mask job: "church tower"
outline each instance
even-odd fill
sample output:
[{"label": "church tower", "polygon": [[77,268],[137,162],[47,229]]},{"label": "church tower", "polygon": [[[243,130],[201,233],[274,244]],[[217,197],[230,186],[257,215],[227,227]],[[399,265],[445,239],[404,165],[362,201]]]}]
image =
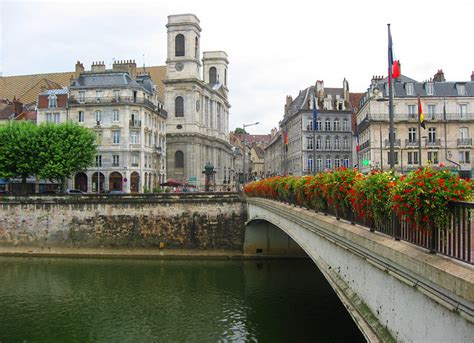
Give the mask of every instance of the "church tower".
[{"label": "church tower", "polygon": [[228,90],[227,85],[227,73],[228,63],[227,54],[223,51],[211,51],[203,53],[203,78],[204,82],[208,84],[212,87],[216,85],[221,85],[227,94]]},{"label": "church tower", "polygon": [[177,79],[200,78],[200,36],[201,28],[199,19],[193,14],[183,14],[179,15],[172,15],[168,16],[168,22],[167,27],[168,31],[167,42],[167,74],[166,78],[169,80]]}]

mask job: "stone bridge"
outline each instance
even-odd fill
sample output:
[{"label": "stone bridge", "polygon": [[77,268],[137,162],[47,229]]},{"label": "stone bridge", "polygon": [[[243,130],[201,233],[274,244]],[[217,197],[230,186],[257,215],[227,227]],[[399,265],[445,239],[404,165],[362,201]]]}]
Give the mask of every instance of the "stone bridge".
[{"label": "stone bridge", "polygon": [[248,198],[248,219],[245,237],[244,252],[248,254],[273,255],[289,255],[301,253],[301,249],[308,254],[325,276],[361,330],[369,341],[432,342],[472,342],[474,335],[474,266],[439,255],[430,254],[424,249],[405,242],[396,241],[392,238],[340,220],[290,205],[260,198]]}]

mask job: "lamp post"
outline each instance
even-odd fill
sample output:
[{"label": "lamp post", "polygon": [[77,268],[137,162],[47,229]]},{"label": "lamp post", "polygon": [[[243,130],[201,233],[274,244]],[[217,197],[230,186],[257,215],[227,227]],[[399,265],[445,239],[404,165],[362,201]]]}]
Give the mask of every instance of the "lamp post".
[{"label": "lamp post", "polygon": [[244,134],[243,141],[243,184],[246,184],[247,180],[246,159],[246,153],[245,149],[246,145],[246,135],[245,128],[251,126],[257,125],[260,123],[258,122],[254,122],[256,123],[248,124],[243,124],[243,136]]}]

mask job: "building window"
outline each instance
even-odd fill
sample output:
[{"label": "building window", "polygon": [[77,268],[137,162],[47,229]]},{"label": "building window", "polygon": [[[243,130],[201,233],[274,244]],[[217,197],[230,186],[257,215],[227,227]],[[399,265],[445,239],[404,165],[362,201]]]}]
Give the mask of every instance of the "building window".
[{"label": "building window", "polygon": [[101,101],[102,95],[102,90],[96,90],[96,101],[99,103]]},{"label": "building window", "polygon": [[410,96],[414,95],[414,87],[413,83],[406,83],[406,94]]},{"label": "building window", "polygon": [[342,123],[342,131],[349,131],[349,129],[348,120],[346,119],[344,119]]},{"label": "building window", "polygon": [[332,167],[332,160],[330,158],[326,158],[326,163],[325,167],[328,169],[331,169]]},{"label": "building window", "polygon": [[306,126],[306,130],[308,131],[312,131],[313,129],[313,123],[312,119],[308,119],[307,117],[306,124],[307,122]]},{"label": "building window", "polygon": [[316,148],[317,150],[321,150],[322,148],[322,146],[321,137],[318,136],[316,140]]},{"label": "building window", "polygon": [[82,122],[80,123],[84,122],[84,112],[82,111],[78,111],[78,122]]},{"label": "building window", "polygon": [[408,142],[411,143],[416,143],[417,141],[417,137],[416,139],[417,133],[417,129],[415,128],[409,128],[408,131]]},{"label": "building window", "polygon": [[469,138],[469,131],[467,127],[463,127],[459,128],[459,136],[461,140],[465,140]]},{"label": "building window", "polygon": [[408,116],[411,120],[412,119],[416,118],[417,113],[417,109],[416,105],[408,105]]},{"label": "building window", "polygon": [[215,67],[211,67],[209,70],[209,83],[212,84],[216,84],[217,82],[217,72]]},{"label": "building window", "polygon": [[325,131],[331,131],[331,124],[330,119],[326,119],[325,124]]},{"label": "building window", "polygon": [[334,141],[334,150],[340,150],[340,140],[337,136]]},{"label": "building window", "polygon": [[434,90],[433,83],[426,83],[426,94],[429,95],[434,95]]},{"label": "building window", "polygon": [[467,104],[459,104],[459,112],[460,118],[466,118],[467,116]]},{"label": "building window", "polygon": [[175,98],[175,117],[184,117],[184,99],[180,96],[179,96]]},{"label": "building window", "polygon": [[438,152],[436,151],[428,151],[428,163],[437,164],[439,163],[438,156]]},{"label": "building window", "polygon": [[120,90],[113,90],[113,97],[116,102],[118,102],[120,98]]},{"label": "building window", "polygon": [[349,150],[349,146],[348,139],[346,136],[343,140],[343,150]]},{"label": "building window", "polygon": [[57,96],[55,94],[51,94],[48,98],[48,108],[56,108],[57,106]]},{"label": "building window", "polygon": [[435,119],[436,109],[436,105],[430,104],[428,105],[427,106],[428,119],[430,120],[434,120]]},{"label": "building window", "polygon": [[326,150],[330,150],[331,148],[330,138],[328,137],[326,137],[325,144],[325,148]]},{"label": "building window", "polygon": [[95,116],[96,124],[99,125],[101,124],[101,112],[100,110],[96,110],[95,112]]},{"label": "building window", "polygon": [[184,168],[184,154],[183,152],[178,150],[175,154],[175,168]]},{"label": "building window", "polygon": [[344,158],[342,162],[343,166],[344,167],[349,168],[349,158]]},{"label": "building window", "polygon": [[311,150],[313,150],[313,141],[314,143],[313,137],[306,137],[306,149]]},{"label": "building window", "polygon": [[185,39],[184,35],[180,34],[178,34],[175,38],[175,56],[185,56]]},{"label": "building window", "polygon": [[85,91],[79,91],[78,95],[78,99],[79,103],[84,103],[85,101]]},{"label": "building window", "polygon": [[135,154],[134,153],[131,157],[131,166],[134,167],[139,167],[139,156]]},{"label": "building window", "polygon": [[470,162],[470,152],[468,151],[460,151],[459,154],[459,163],[462,164],[469,164]]},{"label": "building window", "polygon": [[317,171],[319,171],[317,172],[322,171],[323,167],[322,169],[322,160],[319,156],[317,159]]},{"label": "building window", "polygon": [[436,141],[436,128],[431,127],[429,128],[428,129],[428,142],[431,143],[435,143]]},{"label": "building window", "polygon": [[314,164],[314,162],[312,156],[309,156],[307,159],[307,171],[312,172],[313,172]]},{"label": "building window", "polygon": [[113,160],[112,165],[115,167],[119,167],[120,163],[120,156],[118,155],[113,155]]},{"label": "building window", "polygon": [[113,138],[112,136],[113,140],[113,144],[120,144],[120,130],[113,130],[112,132]]},{"label": "building window", "polygon": [[336,168],[340,168],[341,166],[341,161],[339,157],[336,157],[334,160],[334,167]]},{"label": "building window", "polygon": [[418,164],[418,152],[408,152],[408,165]]},{"label": "building window", "polygon": [[138,132],[136,131],[131,131],[130,134],[130,143],[133,144],[139,144],[138,136]]},{"label": "building window", "polygon": [[462,96],[466,95],[465,85],[463,84],[457,84],[457,87],[458,95]]},{"label": "building window", "polygon": [[112,121],[115,122],[119,122],[120,118],[119,117],[119,110],[115,109],[113,110],[113,114]]},{"label": "building window", "polygon": [[335,119],[333,123],[334,132],[335,131],[340,131],[340,123],[339,119]]},{"label": "building window", "polygon": [[95,167],[102,167],[102,156],[100,155],[96,155],[95,163]]},{"label": "building window", "polygon": [[[398,152],[394,152],[394,155],[395,159],[394,164],[398,164]],[[387,156],[388,164],[390,164],[391,163],[390,152],[387,152]]]}]

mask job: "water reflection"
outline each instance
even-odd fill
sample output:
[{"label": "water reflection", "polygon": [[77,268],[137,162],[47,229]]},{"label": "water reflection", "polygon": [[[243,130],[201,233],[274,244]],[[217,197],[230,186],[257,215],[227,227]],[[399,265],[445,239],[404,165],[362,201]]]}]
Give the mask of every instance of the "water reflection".
[{"label": "water reflection", "polygon": [[138,260],[53,259],[0,258],[0,341],[74,341],[78,342],[169,341],[215,342],[220,341],[362,341],[362,337],[336,297],[312,262],[306,260],[278,261]]}]

